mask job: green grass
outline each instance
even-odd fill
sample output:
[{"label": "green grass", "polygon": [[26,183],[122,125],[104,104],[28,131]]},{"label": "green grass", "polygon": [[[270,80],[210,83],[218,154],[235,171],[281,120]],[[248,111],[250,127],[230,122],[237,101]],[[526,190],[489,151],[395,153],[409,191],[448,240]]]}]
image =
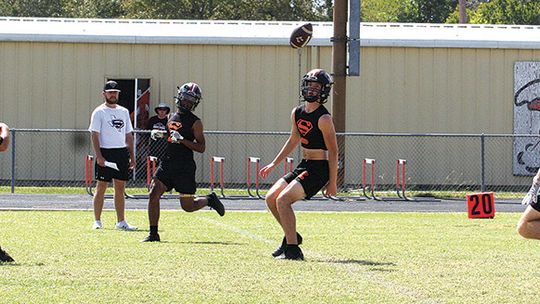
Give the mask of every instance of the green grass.
[{"label": "green grass", "polygon": [[105,211],[103,219],[106,229],[99,231],[91,231],[92,213],[79,211],[0,211],[0,244],[16,259],[17,263],[0,265],[0,303],[535,303],[538,298],[536,289],[539,274],[535,260],[540,248],[540,242],[521,239],[515,232],[515,224],[519,217],[519,213],[498,213],[493,220],[471,220],[463,213],[297,213],[298,228],[304,237],[305,262],[274,260],[269,256],[283,235],[268,212],[230,212],[221,219],[213,211],[192,213],[176,211],[162,211],[160,226],[162,243],[139,243],[146,234],[146,211],[128,211],[127,216],[131,223],[142,227],[144,231],[126,232],[112,230],[115,212]]}]

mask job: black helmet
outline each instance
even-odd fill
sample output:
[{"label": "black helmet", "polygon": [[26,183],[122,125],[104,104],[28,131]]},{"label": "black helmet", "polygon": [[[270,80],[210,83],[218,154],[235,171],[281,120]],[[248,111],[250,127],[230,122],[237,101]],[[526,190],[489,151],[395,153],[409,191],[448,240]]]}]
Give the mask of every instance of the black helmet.
[{"label": "black helmet", "polygon": [[155,107],[155,111],[157,114],[158,109],[166,109],[166,114],[169,114],[170,110],[170,108],[167,104],[163,103],[159,103],[161,104],[157,104],[159,105]]},{"label": "black helmet", "polygon": [[[325,71],[321,69],[313,69],[304,75],[302,79],[301,88],[301,94],[305,100],[309,102],[313,102],[317,101],[322,104],[325,103],[329,95],[333,82],[331,75]],[[319,83],[323,86],[316,96],[308,96],[309,82],[315,82]]]},{"label": "black helmet", "polygon": [[188,82],[178,87],[177,95],[175,98],[177,107],[187,110],[192,111],[196,108],[200,101],[202,97],[202,92],[198,84],[192,82]]}]

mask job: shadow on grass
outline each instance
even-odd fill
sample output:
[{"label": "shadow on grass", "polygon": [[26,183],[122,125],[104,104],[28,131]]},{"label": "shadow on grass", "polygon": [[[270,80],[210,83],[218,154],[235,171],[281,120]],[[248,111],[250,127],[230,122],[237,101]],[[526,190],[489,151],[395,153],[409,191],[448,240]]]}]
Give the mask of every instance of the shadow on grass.
[{"label": "shadow on grass", "polygon": [[245,243],[230,242],[212,241],[202,242],[204,241],[191,241],[189,242],[180,242],[178,243],[190,244],[209,245],[245,245]]},{"label": "shadow on grass", "polygon": [[379,262],[367,260],[348,259],[340,260],[331,259],[329,260],[319,260],[319,262],[335,264],[350,264],[364,266],[370,266],[369,269],[371,271],[388,272],[392,272],[396,270],[390,269],[387,268],[389,267],[398,266],[394,263],[390,262]]}]

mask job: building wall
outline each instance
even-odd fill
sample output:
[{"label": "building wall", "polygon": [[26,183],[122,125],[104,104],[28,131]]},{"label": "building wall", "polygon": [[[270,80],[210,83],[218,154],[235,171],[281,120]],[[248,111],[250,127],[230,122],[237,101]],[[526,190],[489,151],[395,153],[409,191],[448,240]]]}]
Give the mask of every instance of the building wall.
[{"label": "building wall", "polygon": [[513,133],[513,75],[514,61],[540,61],[540,50],[437,48],[388,48],[374,47],[362,49],[361,77],[348,79],[347,106],[347,129],[351,131],[370,132],[443,133]]},{"label": "building wall", "polygon": [[[289,114],[292,107],[298,104],[299,62],[297,51],[285,46],[185,45],[144,45],[110,44],[15,42],[2,41],[0,45],[1,60],[0,65],[3,75],[0,79],[2,118],[14,128],[53,128],[84,129],[88,127],[89,117],[93,109],[102,102],[101,91],[105,78],[151,78],[151,102],[153,106],[162,101],[174,104],[173,98],[177,86],[185,82],[192,81],[199,83],[203,90],[203,101],[196,110],[208,130],[262,130],[269,131],[290,129]],[[305,73],[311,55],[307,51],[302,60],[301,73]],[[325,59],[330,64],[330,57]]]},{"label": "building wall", "polygon": [[[1,60],[0,93],[1,119],[15,128],[39,128],[84,129],[88,127],[90,113],[101,101],[101,90],[105,78],[150,78],[152,89],[151,102],[153,106],[162,101],[172,104],[176,86],[186,81],[194,81],[202,86],[204,99],[195,113],[202,118],[206,130],[257,131],[290,131],[290,111],[298,102],[299,77],[311,68],[321,67],[331,71],[332,52],[329,46],[306,47],[301,54],[287,46],[226,45],[185,45],[70,43],[55,43],[0,41]],[[347,131],[354,132],[461,133],[512,133],[513,105],[513,62],[540,60],[540,50],[453,48],[363,47],[361,55],[361,76],[347,78]],[[445,170],[451,167],[457,172],[470,170],[470,153],[465,149],[452,152],[452,164],[439,163],[429,167],[446,175]],[[496,173],[501,184],[511,181],[518,183],[525,180],[511,174],[511,147],[504,147],[492,152],[495,158],[509,164]],[[356,157],[373,157],[369,151],[380,159],[390,160],[397,158],[393,149],[366,148],[366,156],[348,147],[348,155],[357,153]],[[42,164],[38,175],[28,177],[34,179],[44,178],[44,172],[53,177],[56,166]],[[426,154],[446,152],[445,145],[426,150]],[[43,157],[40,149],[27,149],[23,146],[19,150],[36,151],[29,159]],[[230,144],[232,155],[244,152],[241,146]],[[415,170],[411,163],[412,181],[425,171]],[[221,138],[220,145],[227,146],[227,138]],[[79,164],[79,158],[64,162]],[[68,169],[57,174],[69,176]],[[427,180],[438,180],[432,174]],[[66,147],[66,155],[73,155]],[[417,157],[422,158],[421,152],[416,152]],[[21,167],[20,174],[27,172]],[[331,100],[327,106],[332,109]]]}]

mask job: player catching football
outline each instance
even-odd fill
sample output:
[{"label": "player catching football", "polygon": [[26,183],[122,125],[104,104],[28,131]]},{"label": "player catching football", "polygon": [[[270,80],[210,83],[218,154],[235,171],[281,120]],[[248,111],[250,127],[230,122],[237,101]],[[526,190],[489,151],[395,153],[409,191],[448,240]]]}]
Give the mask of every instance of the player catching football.
[{"label": "player catching football", "polygon": [[[8,149],[9,145],[9,127],[4,123],[0,123],[0,152],[6,151]],[[0,247],[0,262],[14,262],[14,259],[6,252]]]},{"label": "player catching football", "polygon": [[330,75],[322,69],[313,69],[302,78],[301,93],[305,102],[292,110],[291,115],[292,128],[290,136],[273,161],[260,170],[260,174],[264,179],[272,171],[301,143],[303,158],[295,169],[278,180],[271,188],[266,196],[266,203],[273,215],[284,231],[285,235],[281,244],[272,254],[277,259],[303,260],[304,256],[299,246],[302,242],[302,237],[296,232],[296,220],[292,204],[301,199],[309,199],[326,186],[326,195],[336,195],[337,189],[338,150],[335,130],[331,115],[323,105],[327,100],[333,83]]},{"label": "player catching football", "polygon": [[176,100],[177,112],[167,121],[167,131],[153,130],[150,137],[156,139],[166,137],[168,141],[165,154],[158,168],[152,181],[148,206],[148,212],[150,228],[150,233],[142,242],[159,242],[158,225],[160,214],[160,199],[162,194],[174,188],[180,193],[180,202],[182,209],[188,212],[194,212],[206,206],[213,208],[222,217],[225,213],[225,208],[214,192],[204,197],[196,197],[196,183],[195,179],[196,165],[194,160],[193,151],[201,153],[205,152],[205,141],[202,122],[196,115],[192,113],[199,103],[202,97],[201,88],[196,84],[191,82],[184,84],[178,88]]}]

